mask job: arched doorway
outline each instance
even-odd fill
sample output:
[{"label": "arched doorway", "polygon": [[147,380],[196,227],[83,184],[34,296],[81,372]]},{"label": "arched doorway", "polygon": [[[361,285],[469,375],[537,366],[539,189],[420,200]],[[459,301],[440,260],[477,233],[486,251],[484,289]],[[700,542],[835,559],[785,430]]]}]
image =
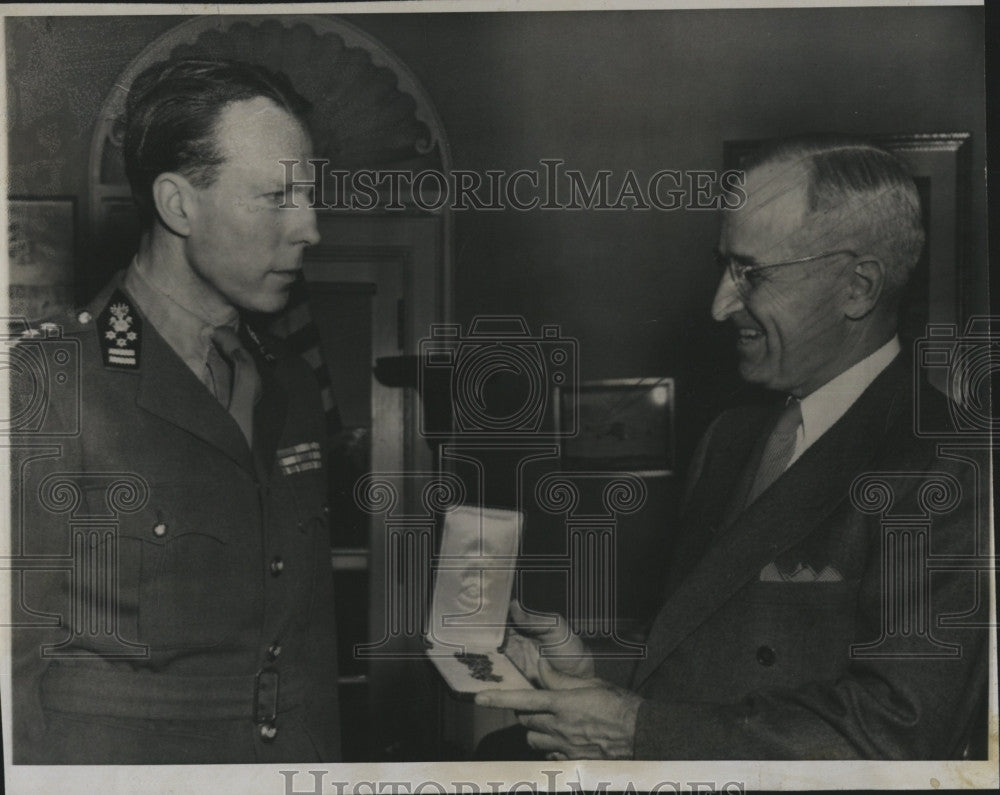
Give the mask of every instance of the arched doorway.
[{"label": "arched doorway", "polygon": [[[314,103],[312,130],[317,156],[328,158],[334,168],[400,169],[411,170],[436,169],[447,173],[451,168],[451,156],[442,125],[431,100],[410,70],[391,52],[365,32],[336,17],[302,16],[198,16],[164,33],[142,51],[119,76],[102,105],[91,142],[86,217],[94,245],[112,260],[88,277],[99,286],[133,249],[137,231],[121,155],[123,106],[132,80],[145,68],[159,61],[184,57],[230,58],[259,63],[286,73],[299,91]],[[451,217],[446,206],[440,213],[445,242],[440,266],[445,296],[451,294]]]}]

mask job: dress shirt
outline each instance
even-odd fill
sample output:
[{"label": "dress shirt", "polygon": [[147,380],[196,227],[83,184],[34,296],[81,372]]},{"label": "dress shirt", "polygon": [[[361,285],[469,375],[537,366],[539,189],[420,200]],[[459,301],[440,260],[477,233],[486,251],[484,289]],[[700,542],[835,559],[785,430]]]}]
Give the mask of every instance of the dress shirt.
[{"label": "dress shirt", "polygon": [[802,420],[797,432],[796,445],[788,466],[795,462],[805,451],[844,415],[879,374],[883,372],[901,351],[899,336],[895,336],[880,348],[801,400],[800,404]]},{"label": "dress shirt", "polygon": [[209,391],[217,397],[215,385],[208,363],[209,350],[213,346],[212,333],[215,327],[225,325],[238,329],[238,312],[231,307],[215,316],[203,309],[195,296],[189,295],[181,283],[155,278],[135,257],[125,273],[122,286],[132,298],[145,318],[165,340]]}]

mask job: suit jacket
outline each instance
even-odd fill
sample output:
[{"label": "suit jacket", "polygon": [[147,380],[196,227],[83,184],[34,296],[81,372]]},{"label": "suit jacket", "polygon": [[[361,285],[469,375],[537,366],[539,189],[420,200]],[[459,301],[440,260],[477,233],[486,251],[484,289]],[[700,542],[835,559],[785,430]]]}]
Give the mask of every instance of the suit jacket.
[{"label": "suit jacket", "polygon": [[[939,626],[937,619],[946,614],[971,614],[988,604],[984,577],[970,571],[939,570],[930,575],[907,544],[929,542],[928,555],[971,558],[980,552],[988,529],[975,519],[986,515],[975,463],[938,452],[935,441],[914,434],[913,379],[900,357],[877,378],[852,407],[752,504],[743,510],[741,501],[776,414],[773,409],[749,408],[727,412],[712,425],[702,443],[673,560],[667,598],[648,635],[647,656],[632,671],[630,686],[645,697],[637,718],[635,758],[662,759],[938,759],[960,756],[986,693],[986,631],[980,626]],[[944,473],[938,480],[957,487],[957,500],[929,514],[925,480],[934,473]],[[850,498],[855,479],[866,473],[887,473],[891,507],[876,504],[886,494],[874,485]],[[934,392],[933,402],[931,423],[948,417],[944,399]],[[883,527],[883,507],[899,525],[892,530]],[[930,615],[917,592],[924,587],[929,597]],[[930,518],[929,536],[919,534],[925,515]],[[760,575],[765,568],[789,578]]]},{"label": "suit jacket", "polygon": [[[79,371],[48,354],[49,374],[68,368],[70,387],[50,379],[44,392],[44,422],[19,438],[14,514],[15,549],[27,564],[14,577],[14,763],[240,763],[339,759],[339,736],[336,651],[323,452],[326,436],[318,388],[309,367],[271,341],[247,341],[262,378],[262,394],[255,410],[253,451],[233,419],[119,289],[116,281],[61,330],[23,341],[24,354],[61,344],[79,357]],[[131,364],[107,355],[116,340],[136,357]],[[107,314],[125,303],[131,324]]]}]

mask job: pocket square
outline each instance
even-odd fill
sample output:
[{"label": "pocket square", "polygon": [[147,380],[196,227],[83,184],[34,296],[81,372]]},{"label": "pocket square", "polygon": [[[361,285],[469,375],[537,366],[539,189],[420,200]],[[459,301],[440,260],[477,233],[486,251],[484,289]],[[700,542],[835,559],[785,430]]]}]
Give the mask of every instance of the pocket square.
[{"label": "pocket square", "polygon": [[844,579],[838,570],[831,566],[826,566],[817,574],[813,568],[807,564],[800,563],[790,572],[783,571],[775,562],[771,562],[761,570],[759,580],[763,582],[781,582],[800,583],[823,582],[838,582]]}]

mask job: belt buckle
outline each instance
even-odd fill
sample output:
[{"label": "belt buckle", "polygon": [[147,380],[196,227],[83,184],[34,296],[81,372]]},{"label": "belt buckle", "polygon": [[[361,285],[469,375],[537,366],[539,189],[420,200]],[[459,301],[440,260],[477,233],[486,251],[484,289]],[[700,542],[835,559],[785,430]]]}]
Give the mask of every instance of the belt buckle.
[{"label": "belt buckle", "polygon": [[254,722],[260,724],[274,721],[277,716],[278,695],[280,680],[279,671],[271,668],[265,668],[258,671],[255,676],[254,695]]}]

